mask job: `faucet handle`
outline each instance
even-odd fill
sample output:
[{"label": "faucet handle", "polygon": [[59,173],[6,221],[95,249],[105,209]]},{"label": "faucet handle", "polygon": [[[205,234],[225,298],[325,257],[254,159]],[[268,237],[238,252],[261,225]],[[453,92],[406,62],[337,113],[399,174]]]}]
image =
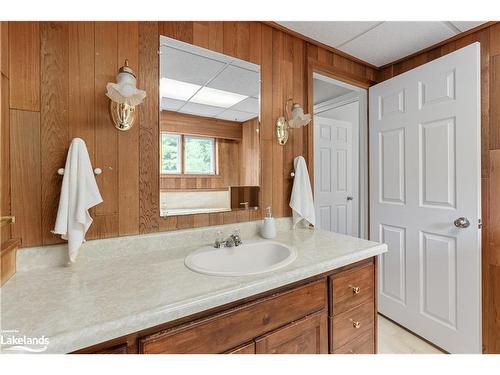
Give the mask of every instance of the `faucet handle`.
[{"label": "faucet handle", "polygon": [[240,235],[240,231],[239,229],[235,229],[232,234],[231,237],[233,239],[235,246],[238,246],[242,244],[241,236]]},{"label": "faucet handle", "polygon": [[224,239],[223,234],[221,230],[219,230],[216,232],[216,236],[214,244],[214,248],[220,248],[224,243]]}]

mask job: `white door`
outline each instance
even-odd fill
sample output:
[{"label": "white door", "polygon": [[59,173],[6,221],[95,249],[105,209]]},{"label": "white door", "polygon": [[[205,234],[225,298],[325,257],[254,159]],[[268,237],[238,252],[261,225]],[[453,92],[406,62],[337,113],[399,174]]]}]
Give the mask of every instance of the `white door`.
[{"label": "white door", "polygon": [[[379,258],[378,310],[383,314],[451,353],[481,353],[480,243],[481,233],[479,228],[480,210],[480,50],[478,42],[372,87],[369,92],[370,142],[370,239],[387,243],[389,251]],[[461,217],[470,222],[469,227],[461,221],[454,222]]]},{"label": "white door", "polygon": [[357,153],[357,147],[352,146],[357,144],[357,129],[353,129],[352,122],[314,116],[314,196],[316,220],[316,227],[326,230],[358,237],[358,199],[357,195],[358,173],[358,161],[354,154],[353,147]]}]

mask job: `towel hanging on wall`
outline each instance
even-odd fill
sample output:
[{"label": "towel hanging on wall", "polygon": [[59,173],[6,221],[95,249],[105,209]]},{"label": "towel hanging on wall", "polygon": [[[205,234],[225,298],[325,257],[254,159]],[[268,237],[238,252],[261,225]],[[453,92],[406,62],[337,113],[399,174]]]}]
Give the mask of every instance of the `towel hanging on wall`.
[{"label": "towel hanging on wall", "polygon": [[299,156],[294,159],[294,170],[295,168],[293,186],[291,195],[290,206],[292,209],[294,228],[298,222],[304,220],[314,226],[315,224],[315,213],[312,190],[311,188],[309,176],[305,159],[301,156]]},{"label": "towel hanging on wall", "polygon": [[85,142],[79,138],[74,138],[70,145],[67,156],[62,184],[59,204],[55,226],[53,233],[61,235],[61,238],[68,241],[68,248],[69,258],[71,262],[75,262],[80,246],[85,240],[85,235],[91,225],[93,220],[88,211],[90,208],[95,206],[103,201],[97,185]]}]

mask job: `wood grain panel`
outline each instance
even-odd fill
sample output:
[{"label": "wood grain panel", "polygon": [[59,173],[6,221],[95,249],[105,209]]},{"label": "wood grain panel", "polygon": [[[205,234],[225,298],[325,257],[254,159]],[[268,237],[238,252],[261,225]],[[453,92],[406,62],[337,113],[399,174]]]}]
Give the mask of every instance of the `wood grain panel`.
[{"label": "wood grain panel", "polygon": [[[94,94],[95,108],[95,167],[101,168],[103,172],[96,177],[103,202],[97,206],[94,211],[98,215],[109,215],[117,218],[119,194],[118,179],[118,132],[111,121],[109,111],[109,100],[105,95],[107,83],[116,81],[119,65],[117,60],[118,48],[118,31],[116,22],[95,22],[95,90]],[[110,236],[116,236],[119,232],[109,233]],[[119,227],[113,224],[110,228]]]},{"label": "wood grain panel", "polygon": [[139,124],[140,128],[140,166],[139,183],[140,189],[139,194],[140,212],[139,233],[145,233],[159,231],[159,137],[159,131],[158,127],[159,117],[158,99],[159,93],[159,66],[157,50],[159,46],[158,33],[158,24],[154,22],[139,22],[139,70],[138,81],[141,88],[147,91],[148,97],[139,108],[140,118]]},{"label": "wood grain panel", "polygon": [[500,55],[495,55],[497,56],[492,57],[490,63],[490,80],[491,78],[490,93],[491,106],[489,114],[490,119],[489,149],[500,149]]},{"label": "wood grain panel", "polygon": [[169,111],[160,111],[160,131],[179,133],[189,135],[197,135],[241,141],[242,137],[242,124],[238,122],[229,121],[192,115]]},{"label": "wood grain panel", "polygon": [[209,38],[208,44],[208,48],[214,51],[223,52],[223,22],[219,21],[210,21],[209,24],[208,36]]},{"label": "wood grain panel", "polygon": [[10,148],[11,156],[11,209],[12,215],[16,216],[16,223],[12,227],[12,238],[21,238],[23,247],[43,244],[42,240],[41,171],[40,113],[27,111],[10,110],[10,143],[15,146]]},{"label": "wood grain panel", "polygon": [[69,84],[69,69],[68,40],[69,32],[68,23],[62,22],[44,22],[40,24],[41,46],[41,124],[40,135],[42,181],[42,232],[43,244],[49,244],[61,242],[60,237],[51,233],[54,226],[59,200],[62,178],[57,174],[57,170],[65,165],[66,158],[69,142],[68,108]]},{"label": "wood grain panel", "polygon": [[240,146],[240,164],[238,168],[240,172],[240,185],[260,186],[260,136],[258,119],[253,119],[242,124],[242,140]]},{"label": "wood grain panel", "polygon": [[[352,340],[362,335],[368,331],[374,331],[374,313],[373,302],[368,302],[360,306],[351,310],[347,311],[332,318],[330,327],[333,332],[330,336],[332,341],[330,347],[335,351]],[[355,323],[359,323],[358,327]]]},{"label": "wood grain panel", "polygon": [[1,73],[8,78],[9,76],[9,36],[8,32],[9,28],[7,21],[1,21],[0,24],[0,73]]},{"label": "wood grain panel", "polygon": [[204,48],[209,48],[209,22],[207,21],[194,21],[193,24],[193,44]]},{"label": "wood grain panel", "polygon": [[40,111],[40,31],[38,22],[9,22],[9,68],[10,90],[10,108],[15,109],[34,111]]},{"label": "wood grain panel", "polygon": [[[193,43],[193,22],[189,21],[166,21],[162,22],[159,22],[159,34],[182,41],[188,43]],[[158,36],[155,38],[158,39]],[[155,47],[158,48],[158,45]]]},{"label": "wood grain panel", "polygon": [[[0,73],[0,179],[0,216],[11,216],[11,205],[10,189],[11,185],[10,174],[10,136],[9,101],[9,79],[2,73]],[[12,238],[11,231],[11,225],[6,225],[1,228],[0,235],[0,245]]]},{"label": "wood grain panel", "polygon": [[226,352],[226,354],[256,354],[255,351],[255,343],[256,342],[252,341],[248,343]]},{"label": "wood grain panel", "polygon": [[495,56],[500,54],[500,23],[497,23],[489,28],[490,46],[490,56]]},{"label": "wood grain panel", "polygon": [[[120,132],[114,129],[118,136],[118,203],[118,221],[119,235],[127,235],[139,233],[139,218],[140,214],[139,191],[139,143],[140,119],[136,118],[136,123],[131,129],[125,132]],[[139,30],[137,22],[118,22],[118,64],[121,66],[127,58],[130,66],[136,73],[139,66],[139,58],[138,54],[139,44]],[[155,100],[152,98],[147,98],[144,100]],[[140,116],[140,111],[136,116]]]},{"label": "wood grain panel", "polygon": [[68,87],[69,95],[68,100],[69,112],[68,117],[69,125],[69,140],[77,137],[82,138],[86,143],[91,161],[94,165],[95,155],[94,156],[95,119],[94,94],[94,60],[95,56],[94,49],[94,22],[70,22],[68,28],[69,33],[68,54],[68,76],[72,78],[68,80]]},{"label": "wood grain panel", "polygon": [[500,183],[500,150],[490,150],[490,161],[489,192],[488,196],[490,200],[489,203],[490,208],[489,213],[489,218],[487,226],[488,227],[489,247],[490,254],[489,255],[489,263],[500,267],[500,194],[498,194]]}]

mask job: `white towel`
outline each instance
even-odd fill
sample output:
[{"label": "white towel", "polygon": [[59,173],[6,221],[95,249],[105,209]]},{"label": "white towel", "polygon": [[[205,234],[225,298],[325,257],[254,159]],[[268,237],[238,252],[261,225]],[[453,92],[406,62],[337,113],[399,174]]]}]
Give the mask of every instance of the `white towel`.
[{"label": "white towel", "polygon": [[305,160],[302,156],[299,156],[294,159],[294,165],[295,173],[290,203],[289,205],[292,209],[294,228],[300,221],[304,220],[313,225],[315,225],[315,211],[311,186],[307,166]]},{"label": "white towel", "polygon": [[75,262],[80,246],[85,240],[85,235],[93,220],[87,210],[103,201],[98,188],[93,171],[85,142],[79,138],[74,138],[70,145],[67,156],[64,173],[57,216],[53,233],[60,234],[62,239],[68,240],[68,244],[69,258],[71,262]]}]

